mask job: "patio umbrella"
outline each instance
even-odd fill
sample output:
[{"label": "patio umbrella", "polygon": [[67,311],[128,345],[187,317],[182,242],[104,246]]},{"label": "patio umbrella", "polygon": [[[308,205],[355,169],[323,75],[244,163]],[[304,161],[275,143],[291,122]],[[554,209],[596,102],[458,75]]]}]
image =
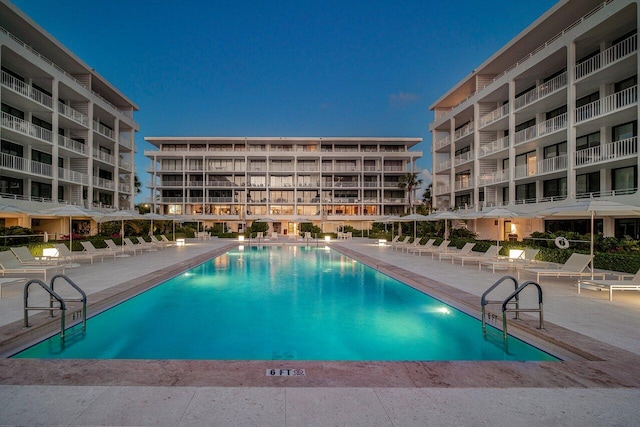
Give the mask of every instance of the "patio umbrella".
[{"label": "patio umbrella", "polygon": [[70,248],[72,248],[73,242],[73,234],[72,223],[73,217],[91,217],[98,214],[97,212],[94,212],[76,205],[62,205],[51,208],[45,209],[39,212],[40,214],[62,217],[69,217],[69,234]]},{"label": "patio umbrella", "polygon": [[502,207],[497,207],[491,209],[487,211],[476,213],[480,216],[475,217],[477,218],[498,219],[497,230],[497,245],[499,248],[500,234],[500,219],[520,217],[521,215],[506,208]]},{"label": "patio umbrella", "polygon": [[143,219],[152,221],[150,223],[150,231],[152,235],[153,233],[153,221],[156,220],[167,220],[168,218],[162,215],[155,213],[150,213],[143,215]]},{"label": "patio umbrella", "polygon": [[448,220],[461,219],[462,217],[458,214],[454,212],[450,211],[442,211],[434,213],[427,216],[427,221],[435,221],[444,220],[445,225],[445,229],[444,238],[447,239],[449,234],[448,229]]},{"label": "patio umbrella", "polygon": [[399,222],[409,222],[413,221],[414,222],[414,226],[413,228],[414,234],[413,238],[416,239],[416,234],[417,222],[420,221],[428,221],[430,220],[428,216],[419,214],[411,214],[398,219]]},{"label": "patio umbrella", "polygon": [[590,267],[592,275],[594,270],[593,259],[594,261],[594,220],[596,216],[603,217],[607,216],[612,217],[616,216],[633,217],[640,217],[640,206],[628,205],[606,200],[590,198],[586,199],[577,200],[539,211],[537,215],[560,217],[585,217],[590,218]]},{"label": "patio umbrella", "polygon": [[[402,218],[396,215],[389,215],[391,216],[387,216],[383,217],[376,221],[376,222],[380,222],[385,223],[385,228],[386,226],[386,224],[391,223],[392,225],[392,237],[393,235],[393,226],[394,222],[398,222],[399,219]],[[385,230],[386,232],[386,227]]]},{"label": "patio umbrella", "polygon": [[106,222],[117,221],[121,221],[121,236],[122,240],[121,245],[123,253],[124,253],[124,240],[125,236],[124,227],[124,222],[128,220],[140,219],[144,219],[144,216],[140,214],[136,211],[128,210],[122,210],[120,211],[115,211],[105,214],[98,216],[96,220],[101,223]]}]

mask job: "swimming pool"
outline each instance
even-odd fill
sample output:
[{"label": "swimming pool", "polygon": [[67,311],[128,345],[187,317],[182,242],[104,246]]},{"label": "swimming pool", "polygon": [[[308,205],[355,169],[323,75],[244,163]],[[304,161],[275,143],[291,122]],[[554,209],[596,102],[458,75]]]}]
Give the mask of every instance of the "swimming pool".
[{"label": "swimming pool", "polygon": [[558,360],[548,354],[510,336],[507,353],[499,334],[482,335],[479,321],[415,289],[329,248],[285,245],[238,248],[198,266],[104,312],[89,319],[86,333],[69,333],[64,342],[56,335],[14,356],[21,358],[274,360],[396,361],[401,360]]}]

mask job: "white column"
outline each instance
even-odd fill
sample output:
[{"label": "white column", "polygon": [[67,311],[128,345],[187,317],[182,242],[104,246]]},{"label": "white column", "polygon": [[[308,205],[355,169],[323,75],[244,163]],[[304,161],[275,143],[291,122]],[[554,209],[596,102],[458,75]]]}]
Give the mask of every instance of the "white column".
[{"label": "white column", "polygon": [[575,121],[576,91],[574,83],[575,79],[576,55],[576,49],[575,42],[568,43],[567,54],[567,152],[568,156],[567,183],[567,197],[571,198],[575,198],[576,194],[576,174],[573,160],[575,156],[576,148],[576,133],[574,125]]}]

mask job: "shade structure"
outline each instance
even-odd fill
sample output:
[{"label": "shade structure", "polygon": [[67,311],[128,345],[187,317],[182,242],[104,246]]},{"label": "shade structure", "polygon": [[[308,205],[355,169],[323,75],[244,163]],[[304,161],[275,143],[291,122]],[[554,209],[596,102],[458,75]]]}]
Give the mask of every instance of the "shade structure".
[{"label": "shade structure", "polygon": [[153,221],[156,220],[170,220],[170,218],[168,218],[160,214],[159,214],[152,212],[153,213],[149,213],[142,216],[142,219],[149,220],[150,220],[150,231],[153,235]]},{"label": "shade structure", "polygon": [[417,221],[428,221],[430,220],[428,216],[419,214],[412,214],[401,217],[396,221],[401,222],[414,222],[414,228],[413,226],[414,235],[413,237],[415,240],[416,236]]},{"label": "shade structure", "polygon": [[454,212],[450,211],[441,211],[439,212],[433,213],[427,216],[427,221],[435,221],[444,220],[445,225],[445,229],[444,238],[447,239],[449,234],[448,229],[448,225],[447,220],[455,220],[463,218],[462,216]]},{"label": "shade structure", "polygon": [[624,204],[608,200],[590,198],[571,201],[536,212],[540,216],[565,217],[573,218],[577,217],[590,218],[590,267],[592,275],[594,270],[594,217],[640,217],[640,205],[634,205]]},{"label": "shade structure", "polygon": [[44,215],[49,215],[61,217],[69,217],[69,235],[70,245],[71,251],[73,246],[73,232],[72,225],[73,217],[94,217],[95,215],[99,215],[99,213],[80,207],[76,205],[62,205],[46,209],[39,212]]},{"label": "shade structure", "polygon": [[[392,231],[391,235],[393,236],[394,233],[393,226],[394,223],[399,221],[401,217],[400,217],[396,215],[392,215],[388,216],[385,216],[374,222],[381,222],[386,224],[390,223],[391,223],[392,227]],[[385,233],[386,231],[386,225],[385,226]]]},{"label": "shade structure", "polygon": [[131,220],[140,219],[144,219],[144,216],[140,214],[136,211],[128,210],[122,210],[118,211],[115,211],[96,217],[96,221],[101,222],[99,223],[114,221],[121,221],[121,237],[122,239],[121,246],[124,254],[124,239],[125,235],[124,230],[124,221]]},{"label": "shade structure", "polygon": [[497,230],[497,238],[496,242],[497,246],[500,246],[499,242],[500,240],[500,226],[499,221],[500,219],[513,218],[520,217],[521,215],[515,212],[503,207],[498,207],[487,210],[489,211],[478,212],[479,216],[475,218],[498,219]]},{"label": "shade structure", "polygon": [[277,222],[273,219],[269,218],[259,218],[261,219],[256,219],[255,222],[259,222],[270,223]]}]

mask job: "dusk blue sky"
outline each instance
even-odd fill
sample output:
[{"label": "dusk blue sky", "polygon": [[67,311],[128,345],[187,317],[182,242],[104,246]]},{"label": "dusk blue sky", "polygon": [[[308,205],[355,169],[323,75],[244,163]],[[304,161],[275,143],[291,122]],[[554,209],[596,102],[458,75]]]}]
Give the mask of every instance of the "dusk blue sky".
[{"label": "dusk blue sky", "polygon": [[[137,174],[144,185],[149,179],[143,150],[153,148],[142,139],[147,136],[380,136],[421,137],[425,141],[416,148],[424,152],[418,166],[428,170],[424,176],[429,183],[431,166],[431,136],[427,128],[433,116],[427,107],[554,4],[555,0],[511,0],[495,1],[455,0],[439,1],[421,0],[355,1],[233,0],[153,1],[107,0],[14,0],[16,5],[110,82],[139,105],[136,166]],[[150,195],[145,187],[137,200]]]}]

